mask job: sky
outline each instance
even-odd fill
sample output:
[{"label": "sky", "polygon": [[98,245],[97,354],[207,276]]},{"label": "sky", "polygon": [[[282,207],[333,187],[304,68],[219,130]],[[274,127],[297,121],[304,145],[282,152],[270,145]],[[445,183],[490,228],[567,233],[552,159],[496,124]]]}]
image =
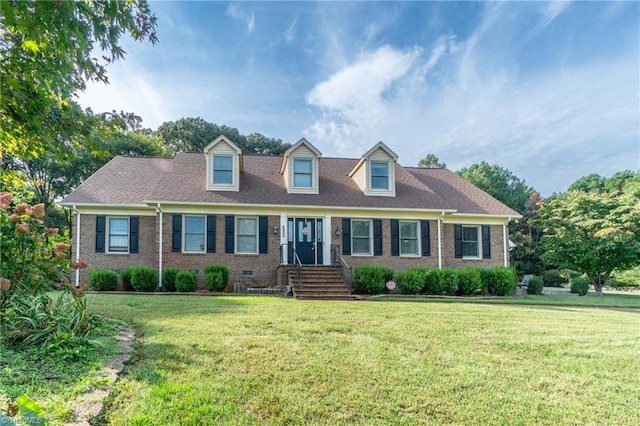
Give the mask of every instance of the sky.
[{"label": "sky", "polygon": [[484,161],[507,169],[545,196],[566,190],[577,178],[594,173],[607,177],[621,170],[640,170],[640,3],[635,1],[469,2],[160,2],[149,2],[157,18],[158,44],[122,39],[127,57],[108,66],[109,85],[91,83],[79,97],[80,104],[97,112],[116,110],[136,113],[143,118],[143,126],[154,129],[164,122],[191,116],[237,128],[242,134],[261,133],[293,144],[304,136],[326,156],[358,158],[380,140],[397,153],[402,166],[415,166],[426,154],[433,153],[453,171]]}]

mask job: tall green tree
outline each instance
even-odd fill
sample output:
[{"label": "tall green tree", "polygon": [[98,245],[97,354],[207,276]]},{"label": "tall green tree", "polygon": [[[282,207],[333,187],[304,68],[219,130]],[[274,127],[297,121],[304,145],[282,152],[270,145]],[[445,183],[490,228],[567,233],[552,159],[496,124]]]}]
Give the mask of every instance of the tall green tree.
[{"label": "tall green tree", "polygon": [[497,165],[491,165],[484,161],[462,169],[457,172],[460,176],[488,193],[506,205],[520,213],[524,212],[533,190],[530,186],[526,185],[525,181],[517,177],[510,171]]},{"label": "tall green tree", "polygon": [[604,285],[614,270],[625,270],[640,264],[640,200],[632,190],[619,195],[593,192],[572,191],[565,195],[555,197],[541,205],[539,222],[544,232],[542,243],[544,250],[543,261],[586,274],[597,292],[601,294]]},{"label": "tall green tree", "polygon": [[0,1],[0,67],[2,71],[0,88],[0,154],[6,153],[22,159],[35,158],[46,152],[63,156],[69,154],[73,146],[90,143],[100,121],[95,116],[85,113],[75,101],[77,93],[85,89],[87,79],[107,83],[106,64],[124,57],[125,53],[120,44],[121,37],[127,34],[136,40],[156,41],[156,18],[151,12],[146,0],[94,0],[55,2],[51,1],[22,0],[18,1]]},{"label": "tall green tree", "polygon": [[438,157],[436,155],[429,153],[422,159],[418,162],[418,167],[425,168],[446,168],[446,163],[440,161]]}]

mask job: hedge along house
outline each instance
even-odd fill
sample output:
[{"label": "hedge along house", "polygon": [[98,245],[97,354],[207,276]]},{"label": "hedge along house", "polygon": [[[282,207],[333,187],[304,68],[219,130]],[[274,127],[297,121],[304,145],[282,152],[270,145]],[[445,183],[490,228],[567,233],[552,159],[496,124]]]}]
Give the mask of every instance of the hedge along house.
[{"label": "hedge along house", "polygon": [[[73,208],[75,225],[72,233],[74,256],[84,258],[90,266],[118,270],[138,264],[158,268],[161,288],[163,268],[176,267],[199,271],[200,284],[204,284],[203,268],[210,264],[224,264],[230,269],[230,281],[250,288],[287,283],[287,273],[296,263],[311,271],[311,265],[322,265],[328,270],[367,264],[385,265],[399,272],[410,267],[455,268],[466,266],[494,267],[509,265],[507,224],[521,215],[448,170],[403,167],[397,163],[398,156],[381,141],[358,159],[326,158],[307,140],[301,139],[280,157],[244,156],[239,148],[222,135],[209,144],[202,153],[179,153],[173,158],[115,157],[63,200],[62,205]],[[87,270],[76,274],[76,286],[87,281]]]}]

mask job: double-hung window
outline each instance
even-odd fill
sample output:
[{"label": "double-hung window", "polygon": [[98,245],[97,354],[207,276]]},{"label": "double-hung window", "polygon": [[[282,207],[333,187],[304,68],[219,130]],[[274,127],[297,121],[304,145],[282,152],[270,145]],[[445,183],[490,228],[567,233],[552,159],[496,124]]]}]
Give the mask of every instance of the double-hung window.
[{"label": "double-hung window", "polygon": [[372,228],[370,220],[352,220],[351,224],[352,252],[353,255],[372,255]]},{"label": "double-hung window", "polygon": [[188,252],[205,253],[205,216],[192,216],[184,215],[184,251]]},{"label": "double-hung window", "polygon": [[129,217],[123,217],[119,218],[113,217],[108,218],[108,252],[128,253],[129,249]]},{"label": "double-hung window", "polygon": [[480,231],[480,226],[462,226],[462,252],[463,258],[481,258]]},{"label": "double-hung window", "polygon": [[258,222],[256,217],[238,217],[236,221],[236,253],[243,254],[254,254],[258,253]]},{"label": "double-hung window", "polygon": [[418,227],[418,222],[406,222],[400,221],[399,226],[399,234],[400,242],[399,247],[401,256],[419,256]]},{"label": "double-hung window", "polygon": [[389,190],[389,163],[387,162],[371,161],[371,168],[370,172],[371,176],[371,189],[376,190]]},{"label": "double-hung window", "polygon": [[294,159],[293,161],[294,177],[293,186],[297,188],[309,188],[313,187],[313,181],[312,177],[313,167],[311,159]]},{"label": "double-hung window", "polygon": [[233,160],[232,156],[222,155],[213,155],[213,185],[233,185]]}]

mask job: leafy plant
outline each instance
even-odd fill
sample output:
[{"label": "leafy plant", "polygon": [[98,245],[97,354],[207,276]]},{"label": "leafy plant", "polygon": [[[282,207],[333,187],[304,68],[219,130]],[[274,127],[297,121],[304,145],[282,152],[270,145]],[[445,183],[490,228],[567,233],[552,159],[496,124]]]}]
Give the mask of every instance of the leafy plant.
[{"label": "leafy plant", "polygon": [[556,269],[552,269],[544,272],[543,278],[543,282],[545,286],[552,287],[560,287],[568,281],[562,276],[561,271]]},{"label": "leafy plant", "polygon": [[466,267],[458,270],[457,274],[458,278],[458,295],[467,296],[482,294],[485,287],[483,280],[483,269],[478,267]]},{"label": "leafy plant", "polygon": [[386,286],[386,282],[393,279],[394,272],[389,268],[377,265],[362,265],[360,266],[356,266],[353,270],[353,287],[355,293],[364,294],[379,294],[387,292]]},{"label": "leafy plant", "polygon": [[157,272],[154,268],[150,267],[142,266],[138,266],[133,268],[131,278],[131,283],[134,289],[139,292],[153,292],[157,287],[158,280],[158,276]]},{"label": "leafy plant", "polygon": [[527,294],[534,295],[541,295],[543,290],[544,283],[543,278],[539,277],[540,276],[536,276],[530,280],[527,285]]},{"label": "leafy plant", "polygon": [[590,279],[584,276],[580,276],[578,277],[574,277],[570,279],[570,293],[576,293],[580,296],[583,296],[587,294],[590,286]]},{"label": "leafy plant", "polygon": [[110,270],[106,269],[101,269],[94,269],[89,273],[88,287],[90,290],[101,291],[115,291],[118,283],[118,277],[115,271]]},{"label": "leafy plant", "polygon": [[398,289],[400,293],[405,294],[421,294],[424,284],[424,278],[425,270],[417,269],[409,269],[397,275],[397,279]]},{"label": "leafy plant", "polygon": [[206,283],[208,291],[222,291],[225,287],[221,271],[215,271],[206,274]]},{"label": "leafy plant", "polygon": [[515,293],[518,282],[518,277],[514,268],[496,267],[483,271],[483,275],[489,293],[496,296],[506,296]]},{"label": "leafy plant", "polygon": [[455,295],[458,289],[458,276],[457,271],[450,269],[431,269],[425,276],[425,287],[422,292],[437,295]]},{"label": "leafy plant", "polygon": [[183,269],[177,268],[165,268],[163,271],[163,287],[165,291],[170,292],[176,292],[176,275]]},{"label": "leafy plant", "polygon": [[122,281],[123,287],[125,291],[133,291],[134,289],[132,284],[131,283],[131,279],[134,268],[135,267],[124,268],[120,273],[120,277]]},{"label": "leafy plant", "polygon": [[179,292],[194,292],[197,288],[197,277],[196,272],[192,271],[188,271],[182,270],[176,276],[175,285],[176,283],[176,290]]},{"label": "leafy plant", "polygon": [[220,272],[221,276],[221,283],[213,290],[210,288],[211,291],[222,291],[227,286],[230,277],[229,270],[225,265],[213,265],[209,265],[204,268],[205,277],[214,272]]}]

